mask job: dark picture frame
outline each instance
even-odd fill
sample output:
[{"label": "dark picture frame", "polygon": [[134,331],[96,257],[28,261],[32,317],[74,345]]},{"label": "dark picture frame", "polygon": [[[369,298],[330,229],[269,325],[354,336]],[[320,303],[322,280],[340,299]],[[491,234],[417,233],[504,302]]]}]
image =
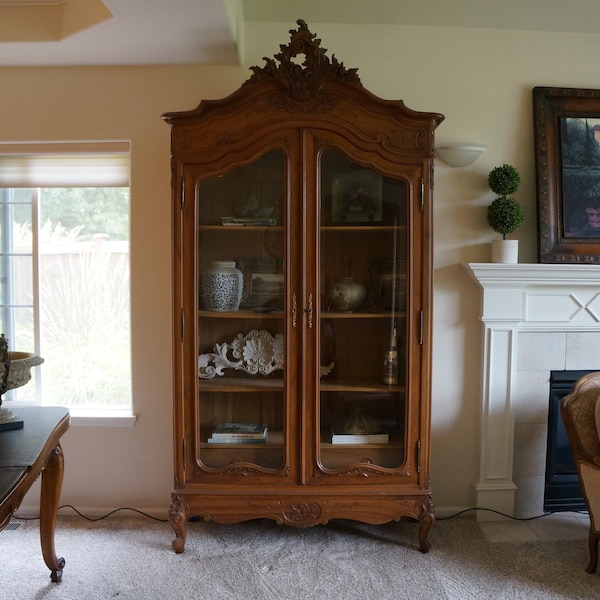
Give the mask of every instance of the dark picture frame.
[{"label": "dark picture frame", "polygon": [[242,308],[264,311],[276,311],[283,310],[283,303],[285,283],[283,268],[283,261],[276,259],[265,259],[247,260],[241,259],[237,261],[238,267],[243,272],[244,282],[244,290],[241,303]]},{"label": "dark picture frame", "polygon": [[[538,260],[542,263],[600,263],[600,90],[571,88],[535,87],[533,91],[534,126],[538,217]],[[598,217],[594,216],[596,208],[599,212]]]},{"label": "dark picture frame", "polygon": [[379,174],[369,169],[358,169],[350,172],[334,174],[332,178],[332,223],[337,224],[347,224],[351,225],[381,223],[383,219],[383,197],[382,193],[383,177]]},{"label": "dark picture frame", "polygon": [[391,311],[389,310],[401,311],[406,309],[407,293],[407,285],[406,262],[389,260],[374,260],[369,263],[369,285],[370,291],[377,300],[380,311]]}]

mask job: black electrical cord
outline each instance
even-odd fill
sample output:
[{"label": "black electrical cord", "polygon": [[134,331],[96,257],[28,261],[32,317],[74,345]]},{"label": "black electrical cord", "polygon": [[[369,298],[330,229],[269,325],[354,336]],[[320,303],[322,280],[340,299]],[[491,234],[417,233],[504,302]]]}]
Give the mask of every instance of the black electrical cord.
[{"label": "black electrical cord", "polygon": [[[551,511],[538,515],[532,517],[522,518],[512,516],[497,510],[483,507],[471,507],[460,511],[452,515],[445,517],[435,517],[435,521],[441,521],[450,520],[469,512],[476,511],[484,511],[491,512],[510,519],[518,521],[529,521],[549,516],[558,513],[571,512],[579,514],[587,514],[586,510],[559,510]],[[131,511],[139,514],[143,516],[159,522],[168,522],[170,519],[163,519],[155,517],[138,509],[127,507],[123,507],[115,509],[99,517],[90,517],[85,515],[72,505],[67,504],[58,507],[58,510],[65,508],[70,508],[79,516],[87,521],[94,522],[105,519],[114,514],[121,511]],[[32,517],[22,517],[17,515],[13,515],[14,518],[24,521],[38,520],[40,516]],[[189,520],[195,520],[193,516]]]},{"label": "black electrical cord", "polygon": [[523,518],[516,517],[506,514],[494,509],[479,507],[472,507],[460,511],[452,515],[445,517],[435,517],[435,521],[440,521],[449,520],[471,511],[484,511],[491,512],[516,521],[529,521],[549,516],[557,513],[572,512],[580,514],[587,514],[587,511],[581,510],[559,510],[551,511],[531,517]]},{"label": "black electrical cord", "polygon": [[[88,521],[94,522],[102,520],[120,511],[133,511],[143,516],[159,522],[168,522],[170,519],[161,519],[153,516],[138,509],[127,507],[123,507],[115,509],[99,517],[90,517],[85,515],[73,506],[68,504],[57,507],[59,510],[65,508],[70,508],[79,516]],[[21,517],[17,515],[13,515],[14,518],[25,521],[36,520],[40,518],[39,516],[33,517]]]}]

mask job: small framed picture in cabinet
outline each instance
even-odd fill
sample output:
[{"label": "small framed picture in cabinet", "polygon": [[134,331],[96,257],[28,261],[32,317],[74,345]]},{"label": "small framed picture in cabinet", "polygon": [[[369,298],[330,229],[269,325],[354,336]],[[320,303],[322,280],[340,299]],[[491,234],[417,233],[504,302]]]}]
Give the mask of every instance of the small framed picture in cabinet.
[{"label": "small framed picture in cabinet", "polygon": [[273,259],[244,260],[240,258],[238,265],[243,274],[244,280],[244,292],[241,305],[244,308],[268,311],[282,310],[285,284],[282,261]]},{"label": "small framed picture in cabinet", "polygon": [[369,224],[381,223],[383,218],[382,201],[382,176],[369,169],[360,169],[344,173],[337,174],[332,177],[332,222],[336,224]]}]

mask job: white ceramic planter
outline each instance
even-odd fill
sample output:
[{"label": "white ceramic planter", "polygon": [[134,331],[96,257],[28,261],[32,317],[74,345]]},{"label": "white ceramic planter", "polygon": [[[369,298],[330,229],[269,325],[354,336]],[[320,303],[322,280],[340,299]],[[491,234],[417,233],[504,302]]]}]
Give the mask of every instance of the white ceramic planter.
[{"label": "white ceramic planter", "polygon": [[514,264],[518,263],[518,240],[493,240],[491,244],[492,263]]}]

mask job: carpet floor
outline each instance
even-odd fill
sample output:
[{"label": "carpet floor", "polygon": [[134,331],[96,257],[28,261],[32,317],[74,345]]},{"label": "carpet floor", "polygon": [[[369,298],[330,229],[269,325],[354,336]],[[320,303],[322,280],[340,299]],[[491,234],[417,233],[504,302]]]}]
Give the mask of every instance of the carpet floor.
[{"label": "carpet floor", "polygon": [[93,523],[76,516],[59,516],[56,534],[56,550],[66,561],[62,583],[52,583],[40,552],[38,521],[19,521],[19,527],[0,532],[1,574],[0,598],[23,600],[59,599],[64,600],[96,600],[116,598],[123,600],[191,599],[222,600],[398,600],[485,600],[490,599],[564,600],[600,598],[600,574],[589,575],[584,570],[588,560],[587,540],[490,543],[472,516],[436,522],[430,536],[433,548],[425,555],[417,550],[417,523],[406,521],[379,526],[343,521],[306,529],[294,529],[263,520],[233,525],[198,522],[189,523],[185,553],[177,555],[171,549],[172,532],[168,524],[147,518],[115,515]]}]

